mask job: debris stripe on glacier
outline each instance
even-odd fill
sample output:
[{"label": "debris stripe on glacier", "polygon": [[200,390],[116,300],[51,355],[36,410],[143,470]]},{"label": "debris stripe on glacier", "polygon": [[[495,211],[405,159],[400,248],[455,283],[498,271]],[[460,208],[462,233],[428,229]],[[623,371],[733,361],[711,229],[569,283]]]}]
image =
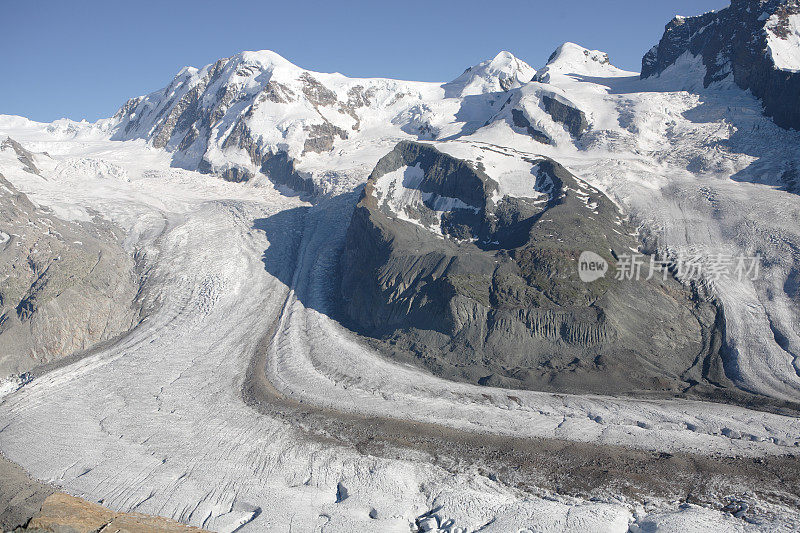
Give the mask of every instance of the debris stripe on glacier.
[{"label": "debris stripe on glacier", "polygon": [[[263,331],[273,308],[285,298],[286,287],[264,273],[259,252],[271,245],[249,227],[253,218],[297,206],[297,202],[264,192],[263,204],[244,209],[239,201],[216,202],[211,200],[253,195],[254,189],[218,183],[203,176],[160,167],[148,160],[159,171],[157,180],[152,174],[131,172],[133,184],[111,192],[95,187],[93,180],[75,181],[67,191],[106,215],[132,226],[129,197],[119,206],[119,193],[134,197],[147,211],[169,205],[184,214],[166,216],[172,220],[166,232],[138,229],[142,236],[163,235],[150,255],[158,258],[150,283],[162,303],[157,312],[119,345],[40,378],[5,399],[0,408],[6,425],[0,433],[0,447],[41,479],[53,479],[75,494],[103,501],[112,507],[160,514],[223,531],[232,529],[262,511],[248,527],[259,530],[285,523],[294,515],[296,528],[317,526],[321,514],[328,514],[328,530],[337,531],[359,524],[401,531],[432,503],[418,489],[426,482],[457,518],[457,525],[479,527],[488,516],[502,519],[487,532],[512,525],[559,523],[568,510],[583,523],[601,530],[626,529],[630,514],[626,506],[610,506],[610,515],[595,504],[546,502],[530,497],[522,499],[484,479],[464,474],[454,479],[420,461],[380,461],[340,449],[328,449],[303,441],[297,433],[268,417],[257,416],[239,402],[238,389],[255,341],[253,331]],[[155,156],[137,144],[112,144],[96,141],[83,151],[102,150],[106,159],[146,160]],[[44,202],[63,193],[63,185],[47,189],[42,183],[21,181]],[[376,505],[375,491],[386,519],[376,522],[367,517],[367,505]],[[348,505],[335,504],[335,488],[340,481],[349,487]]]}]

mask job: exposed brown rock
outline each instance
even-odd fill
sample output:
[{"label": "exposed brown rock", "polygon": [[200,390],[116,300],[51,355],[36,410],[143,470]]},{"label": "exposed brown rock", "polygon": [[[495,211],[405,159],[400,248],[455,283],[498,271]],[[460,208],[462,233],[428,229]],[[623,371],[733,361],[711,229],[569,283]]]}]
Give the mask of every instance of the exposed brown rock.
[{"label": "exposed brown rock", "polygon": [[170,519],[138,513],[118,513],[97,504],[58,491],[45,500],[40,512],[33,517],[24,531],[43,531],[57,533],[169,533],[175,532],[188,533],[200,533],[206,530],[181,524]]},{"label": "exposed brown rock", "polygon": [[100,531],[103,527],[114,519],[115,513],[100,505],[62,493],[58,492],[51,495],[45,500],[41,510],[37,515],[33,517],[28,525],[29,530],[38,529],[61,533],[90,533]]}]

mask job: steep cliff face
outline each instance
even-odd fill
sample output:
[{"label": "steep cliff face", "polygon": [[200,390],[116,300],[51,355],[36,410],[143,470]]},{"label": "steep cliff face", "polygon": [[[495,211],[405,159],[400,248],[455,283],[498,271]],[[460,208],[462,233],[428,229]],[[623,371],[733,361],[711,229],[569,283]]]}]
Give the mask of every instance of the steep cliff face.
[{"label": "steep cliff face", "polygon": [[641,77],[646,78],[658,75],[684,55],[700,57],[706,70],[704,81],[705,87],[730,77],[742,89],[750,91],[763,102],[765,112],[781,127],[800,129],[800,33],[800,2],[796,0],[733,0],[729,8],[695,17],[677,17],[668,24],[659,43],[645,55],[642,61]]},{"label": "steep cliff face", "polygon": [[489,384],[572,391],[621,392],[647,389],[676,390],[696,382],[725,381],[720,358],[715,306],[696,297],[671,278],[644,281],[615,280],[612,274],[588,284],[579,280],[576,262],[583,251],[594,251],[614,269],[618,257],[638,245],[613,202],[549,158],[497,154],[497,149],[402,142],[379,162],[369,179],[351,221],[342,258],[342,313],[345,321],[356,330],[374,338],[393,356],[421,363],[441,375]]}]

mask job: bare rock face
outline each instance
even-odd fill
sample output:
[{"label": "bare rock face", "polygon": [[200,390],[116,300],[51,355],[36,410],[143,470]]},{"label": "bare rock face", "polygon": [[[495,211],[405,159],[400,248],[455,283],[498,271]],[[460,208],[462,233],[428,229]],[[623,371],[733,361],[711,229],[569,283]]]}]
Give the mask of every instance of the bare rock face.
[{"label": "bare rock face", "polygon": [[704,82],[706,86],[732,75],[737,86],[750,91],[764,103],[764,111],[781,127],[800,129],[800,65],[794,64],[796,59],[782,57],[781,50],[798,29],[800,6],[799,0],[732,0],[729,8],[694,17],[677,17],[667,24],[663,37],[643,58],[641,77],[646,78],[660,74],[685,54],[701,57],[706,70]]},{"label": "bare rock face", "polygon": [[542,100],[543,109],[552,117],[555,122],[562,124],[569,133],[574,137],[579,137],[590,127],[585,115],[582,111],[560,101],[553,97],[543,95]]},{"label": "bare rock face", "polygon": [[[372,338],[391,356],[421,364],[443,376],[486,384],[562,391],[618,393],[646,390],[678,391],[697,383],[728,384],[719,352],[721,340],[717,308],[670,277],[636,281],[613,279],[618,256],[639,245],[613,203],[600,192],[577,179],[553,159],[528,157],[532,198],[497,194],[501,187],[477,164],[453,157],[428,144],[402,142],[376,165],[353,214],[341,259],[341,319],[354,330]],[[591,250],[608,263],[611,274],[587,284],[579,279],[576,265],[581,252]],[[417,194],[417,203],[397,203]]]},{"label": "bare rock face", "polygon": [[29,523],[30,519],[40,510],[46,498],[53,494],[57,490],[53,486],[34,480],[19,466],[0,455],[0,508],[0,531],[15,531]]},{"label": "bare rock face", "polygon": [[122,248],[117,230],[98,217],[93,224],[63,221],[35,205],[0,174],[0,271],[4,274],[0,282],[0,376],[24,372],[40,364],[50,362],[91,347],[97,343],[129,330],[139,319],[133,302],[138,292],[133,260]]},{"label": "bare rock face", "polygon": [[44,501],[41,511],[33,517],[28,525],[28,529],[47,531],[73,531],[77,533],[88,533],[100,531],[105,525],[112,521],[115,513],[105,507],[62,493],[58,492],[51,495]]},{"label": "bare rock face", "polygon": [[187,526],[166,518],[135,513],[118,513],[102,506],[61,492],[55,492],[44,501],[41,511],[33,517],[24,531],[62,533],[201,533],[205,531],[199,528]]}]

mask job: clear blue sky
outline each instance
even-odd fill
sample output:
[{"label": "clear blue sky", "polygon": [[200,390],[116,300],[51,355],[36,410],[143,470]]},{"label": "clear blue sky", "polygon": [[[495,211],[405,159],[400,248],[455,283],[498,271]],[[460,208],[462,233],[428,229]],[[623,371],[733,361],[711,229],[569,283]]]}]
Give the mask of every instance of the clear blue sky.
[{"label": "clear blue sky", "polygon": [[24,115],[35,120],[49,121],[62,117],[93,120],[111,115],[126,99],[164,87],[183,65],[201,66],[243,50],[272,49],[303,68],[362,77],[383,77],[444,82],[458,76],[466,67],[494,56],[500,49],[508,50],[537,68],[543,65],[551,52],[565,40],[608,52],[618,67],[639,71],[641,56],[660,39],[665,24],[676,14],[691,15],[728,6],[728,0],[679,0],[654,2],[638,0],[570,0],[440,1],[396,0],[391,2],[338,0],[323,2],[296,0],[269,1],[143,0],[126,2],[111,0],[0,0],[0,113]]}]

